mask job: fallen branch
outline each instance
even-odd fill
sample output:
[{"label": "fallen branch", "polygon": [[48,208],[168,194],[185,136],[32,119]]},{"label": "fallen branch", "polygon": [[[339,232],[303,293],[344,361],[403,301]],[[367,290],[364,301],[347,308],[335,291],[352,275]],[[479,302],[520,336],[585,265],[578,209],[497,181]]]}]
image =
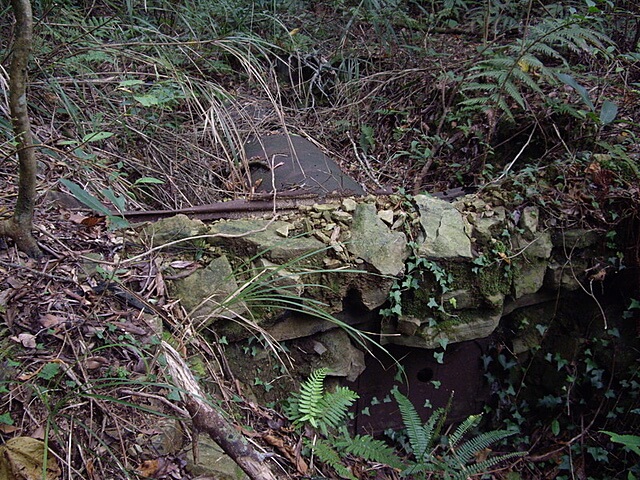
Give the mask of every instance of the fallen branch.
[{"label": "fallen branch", "polygon": [[166,358],[167,366],[176,386],[179,388],[181,396],[192,419],[193,427],[199,432],[205,432],[234,460],[251,479],[260,480],[278,480],[265,463],[266,455],[256,452],[234,426],[230,423],[214,408],[206,401],[204,393],[195,379],[189,368],[176,350],[163,340],[162,345]]}]

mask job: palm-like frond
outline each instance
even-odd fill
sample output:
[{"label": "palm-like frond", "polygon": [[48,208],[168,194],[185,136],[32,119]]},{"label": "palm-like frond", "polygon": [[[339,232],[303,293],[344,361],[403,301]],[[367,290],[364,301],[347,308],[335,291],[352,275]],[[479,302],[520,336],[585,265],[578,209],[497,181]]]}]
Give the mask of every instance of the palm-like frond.
[{"label": "palm-like frond", "polygon": [[327,367],[313,371],[309,378],[302,383],[300,391],[291,395],[289,403],[285,410],[286,415],[297,424],[307,422],[313,427],[320,430],[326,436],[329,429],[338,429],[344,422],[349,409],[358,397],[356,393],[345,387],[339,387],[333,392],[325,393],[323,382],[330,371]]},{"label": "palm-like frond", "polygon": [[[467,97],[460,104],[473,109],[497,108],[513,119],[513,114],[507,98],[514,102],[522,109],[527,108],[523,93],[526,89],[541,95],[540,80],[553,81],[558,68],[547,66],[544,61],[550,59],[561,62],[563,67],[570,65],[566,53],[593,55],[597,52],[603,52],[610,41],[607,36],[580,23],[581,19],[570,17],[566,19],[558,19],[548,18],[536,24],[529,25],[525,36],[498,50],[486,50],[487,57],[468,70],[468,74],[461,90]],[[534,71],[543,74],[534,76]]]},{"label": "palm-like frond", "polygon": [[318,419],[321,418],[322,410],[320,403],[323,398],[323,393],[324,389],[323,382],[329,371],[327,368],[321,368],[311,373],[310,377],[306,381],[302,383],[300,391],[297,397],[297,410],[301,417],[294,419],[296,422],[301,423],[308,421],[314,428],[318,428]]},{"label": "palm-like frond", "polygon": [[324,394],[319,403],[319,417],[326,426],[332,428],[338,428],[344,424],[348,411],[358,397],[358,395],[347,387],[337,387],[335,391]]}]

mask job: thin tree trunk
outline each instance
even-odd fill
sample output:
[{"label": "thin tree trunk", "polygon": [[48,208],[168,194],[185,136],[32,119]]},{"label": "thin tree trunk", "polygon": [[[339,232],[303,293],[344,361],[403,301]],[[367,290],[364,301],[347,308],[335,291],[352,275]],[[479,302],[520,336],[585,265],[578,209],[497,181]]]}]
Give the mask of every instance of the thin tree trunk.
[{"label": "thin tree trunk", "polygon": [[13,54],[10,69],[10,106],[11,118],[16,141],[19,167],[18,194],[13,217],[0,223],[0,235],[12,238],[19,249],[33,257],[41,256],[41,252],[32,234],[33,219],[36,195],[36,181],[37,167],[26,97],[27,67],[33,41],[33,21],[31,5],[29,0],[12,0],[11,2],[16,20],[15,38],[13,48]]},{"label": "thin tree trunk", "polygon": [[278,480],[265,462],[266,456],[258,452],[250,446],[246,440],[230,422],[217,410],[205,401],[204,393],[189,369],[176,350],[163,340],[162,345],[165,355],[168,369],[176,385],[180,389],[180,393],[192,418],[194,428],[200,432],[206,432],[241,468],[252,480]]}]

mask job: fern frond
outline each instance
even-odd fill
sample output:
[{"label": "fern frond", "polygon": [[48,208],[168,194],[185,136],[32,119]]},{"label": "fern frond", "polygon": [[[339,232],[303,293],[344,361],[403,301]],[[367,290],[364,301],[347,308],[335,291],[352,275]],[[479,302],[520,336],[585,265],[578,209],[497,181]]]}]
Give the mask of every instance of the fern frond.
[{"label": "fern frond", "polygon": [[403,469],[405,466],[398,457],[395,451],[384,442],[380,440],[375,439],[369,435],[357,435],[352,438],[346,438],[335,445],[344,448],[346,452],[369,461],[385,464],[397,469]]},{"label": "fern frond", "polygon": [[520,69],[516,69],[513,73],[513,78],[527,87],[531,90],[537,93],[541,93],[541,89],[536,81],[529,73],[524,71]]},{"label": "fern frond", "polygon": [[510,81],[506,81],[503,85],[504,92],[516,102],[521,108],[525,108],[525,103],[524,99],[520,93],[518,86],[514,82]]},{"label": "fern frond", "polygon": [[341,426],[344,422],[349,409],[358,397],[355,392],[346,387],[339,387],[333,392],[325,394],[318,404],[317,418],[323,423],[330,427],[337,428]]},{"label": "fern frond", "polygon": [[299,392],[292,392],[288,398],[283,408],[284,413],[289,420],[294,421],[298,420],[300,417],[299,404],[299,400],[300,396]]},{"label": "fern frond", "polygon": [[[464,92],[473,91],[481,91],[487,93],[497,90],[497,85],[492,83],[481,83],[476,82],[466,85],[463,89]],[[476,100],[478,98],[471,98],[469,99],[463,101],[465,102],[471,102]]]},{"label": "fern frond", "polygon": [[495,94],[490,97],[491,102],[488,106],[494,105],[505,114],[508,119],[513,120],[514,118],[513,114],[510,107],[507,103],[504,95],[499,94]]},{"label": "fern frond", "polygon": [[316,429],[318,426],[317,419],[322,415],[321,401],[323,398],[323,389],[324,391],[323,381],[330,370],[326,368],[321,368],[311,373],[310,377],[302,384],[298,400],[297,410],[302,416],[295,420],[299,423],[307,421]]},{"label": "fern frond", "polygon": [[506,438],[514,433],[504,430],[496,430],[483,433],[470,439],[454,449],[456,457],[463,465],[469,462],[475,457],[477,453],[487,448],[491,445]]},{"label": "fern frond", "polygon": [[491,470],[496,465],[504,461],[525,455],[526,452],[515,452],[492,457],[488,459],[478,463],[464,467],[457,473],[453,476],[452,480],[466,480],[472,476],[481,474]]},{"label": "fern frond", "polygon": [[482,416],[483,415],[471,415],[459,425],[452,435],[449,436],[449,442],[452,447],[456,447],[464,435],[472,428],[478,424]]},{"label": "fern frond", "polygon": [[558,50],[554,48],[550,45],[544,42],[536,42],[529,45],[524,45],[529,54],[537,54],[546,56],[560,61],[565,64],[568,63],[566,59]]},{"label": "fern frond", "polygon": [[[398,405],[403,421],[404,426],[407,430],[410,445],[417,460],[421,462],[426,455],[433,441],[431,437],[431,432],[423,428],[422,421],[415,408],[409,400],[396,389],[392,392]],[[436,410],[429,420],[432,420],[437,412]]]},{"label": "fern frond", "polygon": [[306,438],[305,443],[308,448],[312,449],[314,453],[321,462],[328,465],[336,471],[342,478],[346,478],[352,480],[357,480],[346,466],[342,463],[342,459],[337,451],[326,441],[318,438],[314,443],[307,439]]}]

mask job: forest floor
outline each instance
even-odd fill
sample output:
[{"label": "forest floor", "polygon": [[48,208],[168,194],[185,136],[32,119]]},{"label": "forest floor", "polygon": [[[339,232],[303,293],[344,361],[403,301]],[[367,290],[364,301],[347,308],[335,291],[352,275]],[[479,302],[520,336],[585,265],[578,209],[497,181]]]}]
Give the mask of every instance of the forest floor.
[{"label": "forest floor", "polygon": [[[347,35],[350,47],[342,57],[327,58],[322,52],[338,52],[337,37],[322,33],[326,41],[312,52],[286,45],[285,65],[264,54],[247,67],[239,54],[219,43],[215,61],[226,64],[222,74],[199,62],[212,52],[193,50],[194,60],[179,72],[124,48],[110,59],[84,59],[93,71],[81,71],[77,54],[72,62],[55,64],[56,46],[45,55],[37,52],[29,95],[34,131],[41,144],[38,154],[40,169],[34,233],[46,257],[42,260],[27,259],[10,244],[0,252],[0,352],[0,438],[27,437],[48,441],[51,478],[196,478],[187,472],[181,456],[158,454],[159,418],[181,414],[158,350],[163,329],[182,339],[185,313],[167,293],[163,277],[145,247],[131,245],[120,231],[110,229],[103,212],[91,212],[60,186],[59,178],[70,179],[104,203],[125,198],[129,210],[178,208],[242,197],[250,192],[247,165],[225,149],[240,146],[249,135],[286,131],[313,139],[369,192],[383,187],[409,194],[467,188],[502,203],[540,206],[549,225],[595,229],[612,233],[629,268],[640,266],[639,226],[640,72],[637,62],[581,58],[580,82],[596,104],[595,114],[585,105],[583,91],[561,83],[545,83],[539,73],[541,92],[522,92],[527,108],[521,109],[514,97],[506,99],[512,115],[496,107],[471,112],[459,105],[461,77],[483,58],[477,53],[484,44],[476,34],[422,32],[399,26],[393,41],[372,45],[370,39],[381,35],[372,24],[364,23]],[[263,435],[275,417],[283,444],[277,457],[283,475],[297,476],[295,462],[301,456],[281,417],[243,399],[237,385],[212,361],[203,373],[215,379],[222,408],[235,412],[238,425]],[[5,216],[11,213],[17,192],[17,177],[6,114],[0,125],[6,137],[0,149],[6,158],[0,167],[0,207]],[[284,38],[288,42],[305,42],[328,25],[342,26],[345,22],[319,6],[307,13],[303,31]],[[182,353],[216,359],[224,356],[197,336],[176,345]],[[211,76],[231,94],[202,107],[201,90]],[[601,123],[604,99],[616,105],[615,121]],[[492,477],[505,479],[520,469],[517,462]],[[380,470],[365,478],[395,478],[393,472]],[[54,24],[40,32],[45,39],[52,35]],[[353,466],[356,473],[371,468],[364,463]],[[55,45],[62,49],[71,45],[69,38]],[[428,54],[415,55],[407,43]],[[96,56],[107,51],[92,44]]]}]

